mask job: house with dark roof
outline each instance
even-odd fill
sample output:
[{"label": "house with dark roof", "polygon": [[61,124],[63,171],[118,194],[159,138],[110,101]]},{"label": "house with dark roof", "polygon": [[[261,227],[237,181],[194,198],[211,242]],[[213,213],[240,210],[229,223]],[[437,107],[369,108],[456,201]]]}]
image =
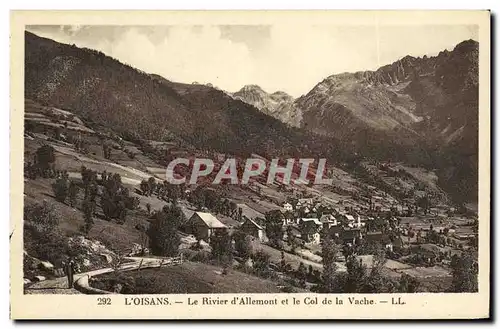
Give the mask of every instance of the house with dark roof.
[{"label": "house with dark roof", "polygon": [[240,227],[240,230],[246,233],[247,234],[259,239],[259,241],[264,241],[265,237],[264,228],[255,221],[250,218],[246,218],[246,219]]},{"label": "house with dark roof", "polygon": [[363,237],[363,231],[360,227],[348,228],[344,227],[342,231],[341,230],[340,238],[342,239],[343,243],[349,245],[353,245],[359,242]]},{"label": "house with dark roof", "polygon": [[304,241],[318,243],[320,242],[320,232],[323,226],[323,225],[318,218],[301,218],[299,221],[299,230],[300,228],[302,238]]},{"label": "house with dark roof", "polygon": [[329,234],[331,238],[335,239],[340,238],[340,236],[342,233],[344,229],[343,228],[341,225],[337,225],[335,226],[330,226],[328,229],[328,234]]},{"label": "house with dark roof", "polygon": [[403,246],[403,242],[402,237],[398,235],[390,236],[379,231],[374,231],[376,232],[368,232],[363,236],[363,240],[372,242],[379,243],[387,249],[391,251],[391,252],[396,248],[402,248]]}]

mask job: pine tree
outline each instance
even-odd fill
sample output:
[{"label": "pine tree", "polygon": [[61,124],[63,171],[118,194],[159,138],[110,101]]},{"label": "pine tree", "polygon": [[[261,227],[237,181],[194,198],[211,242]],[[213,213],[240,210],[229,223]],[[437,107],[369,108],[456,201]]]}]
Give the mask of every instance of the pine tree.
[{"label": "pine tree", "polygon": [[224,268],[224,271],[231,266],[233,259],[233,253],[232,240],[227,230],[217,230],[210,238],[210,245],[212,249],[212,258],[220,265]]},{"label": "pine tree", "polygon": [[272,246],[277,248],[281,248],[283,243],[283,234],[284,236],[283,227],[283,217],[282,213],[278,210],[274,210],[266,213],[265,216],[265,221],[266,225],[265,226],[266,236],[268,237],[269,241]]},{"label": "pine tree", "polygon": [[77,202],[77,198],[79,190],[79,188],[77,184],[72,181],[70,181],[69,185],[69,189],[68,193],[70,205],[73,207],[75,206]]},{"label": "pine tree", "polygon": [[87,235],[89,233],[94,223],[93,214],[94,216],[95,208],[95,202],[93,202],[89,199],[85,199],[82,204],[82,208],[84,216],[85,223],[84,226],[84,231]]},{"label": "pine tree", "polygon": [[343,292],[350,293],[356,293],[363,292],[363,288],[365,283],[367,272],[366,266],[362,262],[362,261],[357,259],[355,255],[351,255],[346,259],[347,274],[344,290]]},{"label": "pine tree", "polygon": [[332,238],[326,229],[322,232],[322,236],[321,244],[322,250],[323,274],[323,291],[330,293],[335,292],[339,292],[339,288],[336,281],[336,276],[337,266],[335,262],[337,254],[339,250],[338,246],[334,242]]},{"label": "pine tree", "polygon": [[36,166],[40,171],[43,177],[47,177],[51,176],[49,172],[53,171],[53,166],[55,162],[55,151],[53,147],[49,145],[44,145],[36,150],[36,155],[35,160]]},{"label": "pine tree", "polygon": [[307,271],[305,266],[304,263],[301,262],[297,270],[297,276],[300,282],[301,287],[305,287],[306,285],[306,281]]},{"label": "pine tree", "polygon": [[236,231],[233,235],[233,236],[235,243],[235,249],[239,256],[245,261],[246,261],[251,257],[252,253],[252,247],[251,240],[250,236],[241,231]]}]

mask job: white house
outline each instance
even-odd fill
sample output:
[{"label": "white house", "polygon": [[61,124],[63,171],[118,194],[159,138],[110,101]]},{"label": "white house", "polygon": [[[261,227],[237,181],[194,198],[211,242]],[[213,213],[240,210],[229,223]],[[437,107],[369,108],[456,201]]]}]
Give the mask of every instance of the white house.
[{"label": "white house", "polygon": [[291,204],[287,202],[283,205],[283,209],[285,212],[289,212],[293,211],[293,207],[292,204]]},{"label": "white house", "polygon": [[302,206],[312,205],[314,201],[312,198],[300,198],[298,201],[297,206],[304,207]]},{"label": "white house", "polygon": [[338,221],[333,215],[329,214],[323,214],[320,219],[320,221],[323,225],[323,227],[330,228],[330,227],[339,225]]},{"label": "white house", "polygon": [[356,221],[354,217],[355,216],[349,215],[351,214],[346,214],[345,217],[346,218],[348,222],[354,222]]}]

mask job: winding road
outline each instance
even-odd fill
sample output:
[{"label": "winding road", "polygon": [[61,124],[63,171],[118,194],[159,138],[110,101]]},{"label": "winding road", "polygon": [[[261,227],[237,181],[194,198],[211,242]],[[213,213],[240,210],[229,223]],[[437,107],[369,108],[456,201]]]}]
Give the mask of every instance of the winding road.
[{"label": "winding road", "polygon": [[[30,285],[25,288],[25,294],[82,294],[74,288],[69,289],[68,286],[67,276],[57,278],[38,282],[37,282]],[[126,257],[124,258],[130,261],[121,266],[119,270],[130,270],[137,269],[142,262],[141,267],[153,267],[160,266],[161,263],[172,259],[170,258],[135,257]],[[78,273],[73,276],[75,281],[84,276],[94,276],[107,273],[112,272],[113,268],[109,267],[86,272]]]}]

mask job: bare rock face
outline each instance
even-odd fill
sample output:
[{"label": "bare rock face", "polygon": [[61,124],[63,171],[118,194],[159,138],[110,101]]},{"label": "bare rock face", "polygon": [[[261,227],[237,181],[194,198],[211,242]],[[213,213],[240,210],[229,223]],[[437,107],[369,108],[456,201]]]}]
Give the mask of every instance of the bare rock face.
[{"label": "bare rock face", "polygon": [[257,108],[263,112],[291,126],[298,127],[301,121],[301,112],[294,105],[294,98],[283,91],[279,91],[272,93],[268,93],[260,87],[256,85],[246,85],[238,91],[232,94],[232,97],[239,99]]},{"label": "bare rock face", "polygon": [[90,240],[83,236],[76,236],[68,239],[68,248],[71,250],[78,250],[78,256],[74,258],[76,270],[78,272],[86,271],[99,267],[108,266],[117,256],[116,254],[108,249],[98,240]]},{"label": "bare rock face", "polygon": [[40,263],[39,265],[41,269],[48,271],[53,271],[54,269],[54,265],[47,261],[40,261]]},{"label": "bare rock face", "polygon": [[35,276],[34,279],[36,282],[45,281],[46,279],[46,277],[41,275],[37,275],[39,276]]},{"label": "bare rock face", "polygon": [[457,201],[477,200],[478,82],[478,43],[470,39],[458,44],[452,51],[443,51],[434,57],[415,57],[407,56],[389,65],[384,66],[375,71],[336,74],[328,77],[314,87],[310,92],[294,101],[294,105],[301,113],[302,118],[300,127],[321,135],[334,137],[342,141],[346,147],[351,147],[353,151],[368,157],[390,159],[425,166],[437,167],[441,185],[446,190],[455,195]]},{"label": "bare rock face", "polygon": [[[143,250],[145,252],[147,248],[143,248],[143,246],[137,243],[133,243],[130,249],[129,256],[138,256],[143,254]],[[148,251],[149,253],[149,250]]]},{"label": "bare rock face", "polygon": [[[444,51],[437,56],[418,58],[407,56],[389,65],[384,66],[375,71],[337,74],[326,78],[305,95],[295,101],[296,106],[302,110],[303,114],[302,126],[321,134],[351,137],[349,133],[365,129],[387,131],[395,131],[414,139],[428,133],[430,127],[433,137],[447,127],[450,120],[460,122],[440,136],[444,140],[459,128],[468,114],[458,111],[444,122],[443,115],[454,104],[463,99],[476,100],[477,106],[477,42],[471,40],[460,43],[452,52]],[[477,110],[471,109],[472,115],[477,115]]]}]

